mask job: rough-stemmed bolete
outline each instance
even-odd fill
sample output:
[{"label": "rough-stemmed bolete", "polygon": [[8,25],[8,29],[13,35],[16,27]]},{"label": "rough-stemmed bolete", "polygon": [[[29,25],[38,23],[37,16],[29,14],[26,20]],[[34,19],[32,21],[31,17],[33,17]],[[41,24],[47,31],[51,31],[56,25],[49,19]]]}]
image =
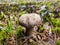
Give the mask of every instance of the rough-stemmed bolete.
[{"label": "rough-stemmed bolete", "polygon": [[39,15],[35,13],[28,13],[30,14],[25,14],[20,17],[19,19],[20,25],[24,26],[26,29],[26,36],[33,36],[36,32],[38,28],[38,25],[39,27],[42,23],[42,20],[40,16],[41,15]]}]

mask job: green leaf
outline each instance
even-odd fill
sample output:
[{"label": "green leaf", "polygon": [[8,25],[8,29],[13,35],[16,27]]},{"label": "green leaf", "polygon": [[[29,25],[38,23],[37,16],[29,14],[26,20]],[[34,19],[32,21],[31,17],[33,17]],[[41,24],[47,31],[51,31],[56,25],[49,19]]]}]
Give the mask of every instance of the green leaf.
[{"label": "green leaf", "polygon": [[8,24],[7,31],[8,32],[12,33],[13,29],[12,28],[12,21],[10,20],[8,20]]},{"label": "green leaf", "polygon": [[5,14],[1,11],[0,19],[2,19],[3,18]]}]

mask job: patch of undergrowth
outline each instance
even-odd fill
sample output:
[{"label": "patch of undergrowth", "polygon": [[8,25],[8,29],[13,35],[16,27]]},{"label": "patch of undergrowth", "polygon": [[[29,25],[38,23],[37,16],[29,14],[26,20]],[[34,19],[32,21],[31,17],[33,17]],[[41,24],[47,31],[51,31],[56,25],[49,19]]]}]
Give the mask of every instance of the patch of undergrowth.
[{"label": "patch of undergrowth", "polygon": [[60,34],[60,19],[58,18],[51,18],[51,21],[53,25],[54,26],[53,31],[56,30],[58,31],[56,32]]},{"label": "patch of undergrowth", "polygon": [[8,36],[5,30],[0,30],[0,44],[2,45],[3,44],[3,40],[7,40],[8,38]]},{"label": "patch of undergrowth", "polygon": [[10,19],[8,22],[8,24],[7,29],[2,28],[0,31],[0,41],[1,45],[9,38],[9,35],[13,33],[12,27],[12,23]]}]

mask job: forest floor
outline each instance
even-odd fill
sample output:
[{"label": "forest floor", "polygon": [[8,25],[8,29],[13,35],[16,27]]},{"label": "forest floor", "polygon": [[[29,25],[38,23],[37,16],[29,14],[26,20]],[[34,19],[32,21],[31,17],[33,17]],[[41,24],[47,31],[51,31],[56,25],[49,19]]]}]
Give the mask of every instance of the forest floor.
[{"label": "forest floor", "polygon": [[[57,2],[41,2],[35,3],[31,2],[33,3],[28,3],[14,4],[0,4],[0,45],[60,45],[60,2],[59,1]],[[26,31],[24,27],[22,27],[19,23],[19,18],[24,14],[26,14],[27,12],[28,14],[31,13],[36,13],[40,15],[41,17],[42,15],[42,20],[43,20],[42,24],[39,28],[38,31],[34,32],[35,34],[32,38],[31,36],[27,36],[25,35],[25,31]]]}]

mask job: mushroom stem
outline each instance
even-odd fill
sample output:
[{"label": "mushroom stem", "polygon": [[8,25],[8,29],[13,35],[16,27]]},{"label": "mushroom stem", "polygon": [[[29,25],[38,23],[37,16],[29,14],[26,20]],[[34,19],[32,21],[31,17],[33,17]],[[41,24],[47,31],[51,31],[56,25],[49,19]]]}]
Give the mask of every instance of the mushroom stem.
[{"label": "mushroom stem", "polygon": [[31,36],[34,32],[33,33],[33,28],[29,29],[27,29],[26,32],[26,36]]},{"label": "mushroom stem", "polygon": [[35,38],[38,27],[36,26],[33,27],[26,30],[26,36],[34,36]]}]

